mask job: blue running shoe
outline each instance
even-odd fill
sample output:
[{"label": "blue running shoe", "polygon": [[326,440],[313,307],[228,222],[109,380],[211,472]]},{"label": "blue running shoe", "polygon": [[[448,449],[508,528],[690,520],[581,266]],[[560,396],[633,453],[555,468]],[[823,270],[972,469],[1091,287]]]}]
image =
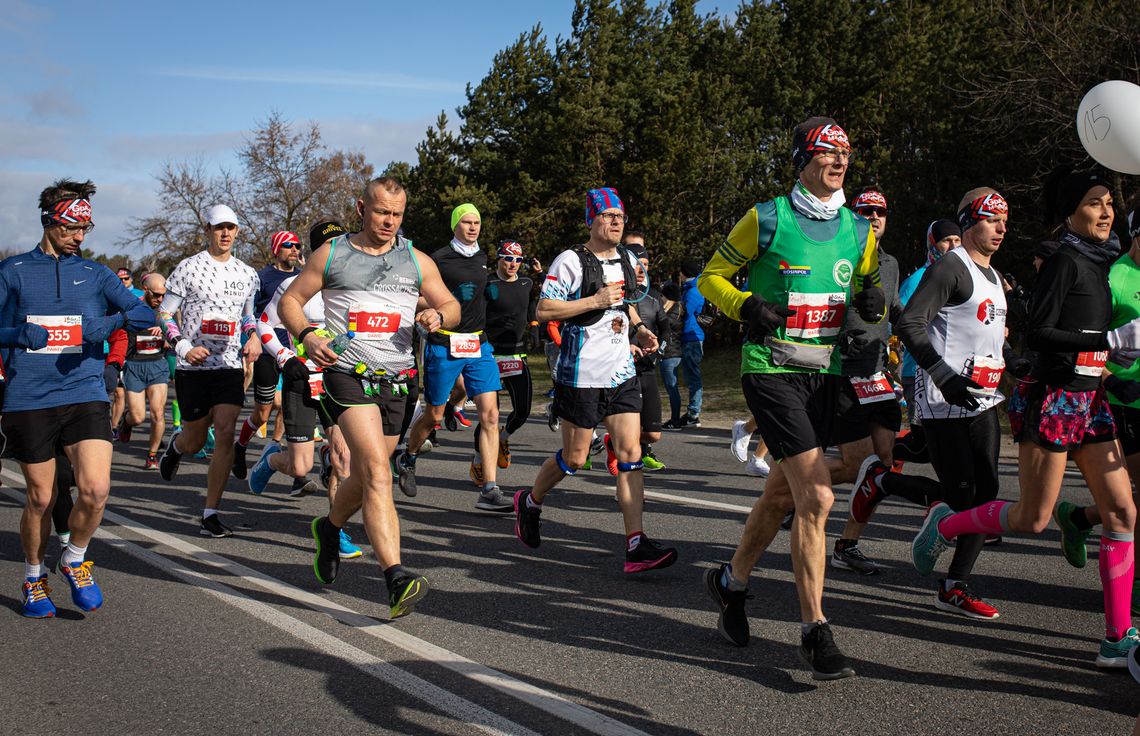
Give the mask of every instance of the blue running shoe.
[{"label": "blue running shoe", "polygon": [[1134,626],[1127,630],[1119,641],[1112,642],[1106,639],[1102,640],[1096,662],[1096,667],[1107,668],[1129,668],[1130,653],[1140,645],[1140,633]]},{"label": "blue running shoe", "polygon": [[44,575],[39,578],[27,578],[23,586],[23,605],[22,612],[24,616],[34,618],[47,618],[56,616],[56,609],[49,596],[50,592],[46,582],[48,576]]},{"label": "blue running shoe", "polygon": [[339,557],[342,559],[351,559],[359,557],[363,555],[363,550],[352,542],[350,537],[342,528],[339,533]]},{"label": "blue running shoe", "polygon": [[269,465],[269,458],[282,451],[282,447],[276,443],[270,443],[265,449],[257,462],[250,471],[248,477],[248,487],[254,494],[259,495],[264,491],[275,470]]},{"label": "blue running shoe", "polygon": [[941,520],[950,516],[954,513],[947,504],[940,502],[931,506],[920,530],[912,543],[912,561],[915,568],[921,575],[929,575],[933,570],[941,553],[949,546],[949,541],[938,532],[938,525]]},{"label": "blue running shoe", "polygon": [[87,561],[73,567],[67,567],[61,559],[58,570],[59,574],[65,578],[70,586],[73,603],[83,611],[93,611],[101,607],[103,603],[103,596],[91,573],[93,562]]}]

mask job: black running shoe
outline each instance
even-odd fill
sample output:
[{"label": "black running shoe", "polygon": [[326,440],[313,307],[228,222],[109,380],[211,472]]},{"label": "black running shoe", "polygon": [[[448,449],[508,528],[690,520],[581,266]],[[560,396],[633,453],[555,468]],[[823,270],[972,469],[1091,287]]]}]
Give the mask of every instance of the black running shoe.
[{"label": "black running shoe", "polygon": [[458,431],[458,422],[455,413],[454,407],[449,403],[446,403],[444,410],[444,425],[447,430],[453,432]]},{"label": "black running shoe", "polygon": [[856,673],[835,643],[832,632],[828,623],[822,623],[813,627],[809,633],[802,636],[799,652],[800,658],[811,668],[814,680],[834,680],[852,676]]},{"label": "black running shoe", "polygon": [[245,480],[247,476],[246,453],[246,447],[235,441],[234,446],[234,456],[232,466],[232,472],[235,478],[241,480]]},{"label": "black running shoe", "polygon": [[415,497],[418,491],[416,482],[414,462],[408,462],[408,456],[406,452],[398,457],[395,463],[395,468],[398,478],[398,485],[402,493],[408,497]]},{"label": "black running shoe", "polygon": [[315,517],[311,523],[311,534],[316,543],[316,553],[314,557],[313,568],[315,574],[320,583],[328,585],[334,582],[338,572],[340,559],[339,552],[340,539],[339,530],[331,524],[327,517]]},{"label": "black running shoe", "polygon": [[321,447],[319,452],[320,464],[320,471],[319,476],[322,484],[326,490],[328,489],[333,469],[331,461],[331,451],[327,444]]},{"label": "black running shoe", "polygon": [[795,517],[795,513],[794,509],[786,514],[780,524],[780,528],[786,531],[790,531]]},{"label": "black running shoe", "polygon": [[527,500],[530,496],[530,490],[519,490],[514,497],[514,509],[516,517],[515,532],[518,539],[525,545],[532,548],[536,548],[541,544],[540,529],[540,522],[541,508],[533,509],[527,506]]},{"label": "black running shoe", "polygon": [[733,591],[722,585],[721,579],[728,565],[722,565],[718,568],[706,571],[705,576],[706,589],[713,600],[719,607],[718,629],[723,637],[731,644],[742,647],[749,643],[750,636],[749,625],[745,611],[745,601],[752,598],[747,590]]},{"label": "black running shoe", "polygon": [[181,433],[180,429],[174,432],[163,453],[159,461],[160,476],[166,481],[172,481],[177,472],[182,457],[181,453],[175,451],[175,440]]},{"label": "black running shoe", "polygon": [[216,513],[202,519],[200,533],[203,536],[209,536],[215,538],[221,538],[233,536],[232,530],[224,525],[220,520],[219,515]]},{"label": "black running shoe", "polygon": [[429,587],[427,579],[423,576],[411,575],[397,577],[393,582],[389,593],[390,617],[394,619],[404,616],[412,612],[416,604],[427,594]]},{"label": "black running shoe", "polygon": [[670,547],[663,547],[643,534],[640,542],[634,550],[626,552],[626,559],[624,565],[624,573],[629,574],[672,566],[677,558],[677,553],[675,549]]},{"label": "black running shoe", "polygon": [[880,567],[864,555],[858,544],[845,548],[835,547],[831,560],[831,567],[839,569],[849,570],[864,576],[879,575]]}]

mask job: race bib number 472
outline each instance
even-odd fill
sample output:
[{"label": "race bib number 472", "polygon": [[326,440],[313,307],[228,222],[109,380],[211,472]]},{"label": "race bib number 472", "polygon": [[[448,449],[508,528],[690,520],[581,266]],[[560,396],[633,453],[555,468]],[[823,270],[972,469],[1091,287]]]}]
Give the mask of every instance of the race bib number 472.
[{"label": "race bib number 472", "polygon": [[844,322],[847,297],[846,293],[809,293],[791,292],[788,296],[788,308],[793,312],[786,320],[786,336],[805,339],[811,338],[832,337],[837,336]]},{"label": "race bib number 472", "polygon": [[82,317],[78,315],[61,316],[57,315],[27,315],[27,322],[37,324],[45,328],[48,333],[48,341],[47,346],[41,349],[27,352],[42,354],[80,353],[82,349]]},{"label": "race bib number 472", "polygon": [[364,339],[390,339],[399,329],[401,322],[401,314],[388,306],[365,304],[351,307],[348,314],[348,329]]}]

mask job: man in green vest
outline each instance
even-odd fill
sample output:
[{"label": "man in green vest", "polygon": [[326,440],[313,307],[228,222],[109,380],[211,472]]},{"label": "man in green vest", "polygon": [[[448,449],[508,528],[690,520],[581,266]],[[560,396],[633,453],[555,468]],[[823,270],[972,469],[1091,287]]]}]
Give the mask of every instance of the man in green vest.
[{"label": "man in green vest", "polygon": [[[821,605],[827,554],[825,523],[834,498],[823,451],[829,445],[841,371],[841,356],[837,346],[848,308],[854,308],[866,322],[882,321],[885,299],[879,283],[875,237],[867,221],[844,206],[843,185],[851,154],[848,136],[831,118],[814,117],[794,127],[792,159],[799,178],[789,195],[755,205],[738,223],[712,257],[698,281],[699,290],[727,316],[745,323],[747,334],[742,350],[742,388],[758,428],[777,464],[747,520],[743,536],[731,562],[707,573],[706,587],[720,609],[719,630],[733,644],[744,647],[750,638],[744,606],[749,574],[778,531],[783,515],[795,508],[791,540],[793,565],[801,609],[802,634],[800,654],[818,680],[838,679],[855,674],[835,642]],[[737,270],[748,268],[747,291],[739,291],[731,281]]]}]

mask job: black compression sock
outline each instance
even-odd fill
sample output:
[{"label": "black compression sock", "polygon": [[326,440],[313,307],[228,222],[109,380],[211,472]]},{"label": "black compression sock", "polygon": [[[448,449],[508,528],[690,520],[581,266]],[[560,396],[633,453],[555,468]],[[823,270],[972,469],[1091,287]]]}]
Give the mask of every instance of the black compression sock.
[{"label": "black compression sock", "polygon": [[1075,507],[1070,514],[1070,519],[1079,530],[1084,531],[1092,530],[1093,525],[1086,516],[1084,507]]},{"label": "black compression sock", "polygon": [[899,473],[887,472],[880,476],[879,481],[886,495],[900,497],[920,506],[927,507],[932,503],[941,499],[941,487],[938,482],[922,476],[910,475]]}]

